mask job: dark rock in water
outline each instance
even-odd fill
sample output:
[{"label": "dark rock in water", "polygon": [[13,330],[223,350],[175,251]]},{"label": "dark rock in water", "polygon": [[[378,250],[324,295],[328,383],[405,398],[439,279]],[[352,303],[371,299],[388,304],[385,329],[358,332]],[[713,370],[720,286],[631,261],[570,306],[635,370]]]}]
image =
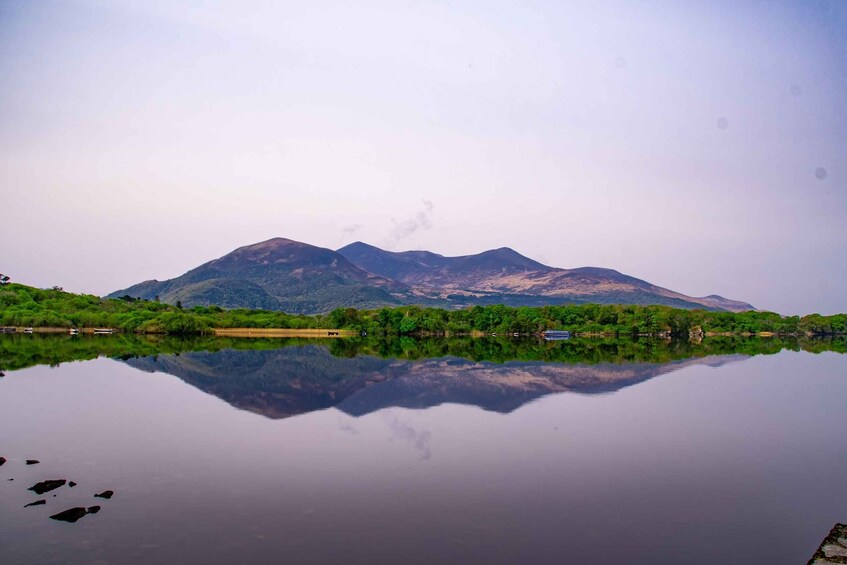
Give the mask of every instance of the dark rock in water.
[{"label": "dark rock in water", "polygon": [[66,484],[66,480],[62,479],[63,480],[48,480],[40,482],[36,484],[28,489],[40,495],[58,488]]},{"label": "dark rock in water", "polygon": [[51,516],[50,517],[51,519],[73,523],[83,517],[88,513],[86,509],[82,507],[75,507]]},{"label": "dark rock in water", "polygon": [[7,462],[5,461],[7,461],[5,457],[0,457],[0,466],[1,466]]},{"label": "dark rock in water", "polygon": [[26,465],[33,465],[38,464],[41,462],[38,460],[26,460]]},{"label": "dark rock in water", "polygon": [[114,494],[115,493],[111,490],[106,490],[101,493],[93,495],[96,497],[106,499],[110,499]]},{"label": "dark rock in water", "polygon": [[34,506],[44,505],[46,504],[46,500],[42,499],[25,505],[24,508]]},{"label": "dark rock in water", "polygon": [[77,483],[73,481],[69,481],[68,486],[71,488],[75,487],[77,484]]},{"label": "dark rock in water", "polygon": [[95,514],[99,512],[101,508],[100,506],[94,505],[96,506],[92,506],[87,509],[87,513],[91,514]]}]

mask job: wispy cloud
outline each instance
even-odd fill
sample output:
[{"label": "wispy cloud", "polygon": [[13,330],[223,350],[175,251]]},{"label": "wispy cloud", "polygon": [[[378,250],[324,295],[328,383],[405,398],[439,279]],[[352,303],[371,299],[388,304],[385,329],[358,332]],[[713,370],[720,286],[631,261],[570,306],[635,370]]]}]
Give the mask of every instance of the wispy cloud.
[{"label": "wispy cloud", "polygon": [[361,224],[353,224],[348,226],[347,226],[342,229],[342,235],[344,239],[351,237],[360,230],[364,226]]},{"label": "wispy cloud", "polygon": [[431,229],[432,225],[432,219],[434,208],[433,201],[422,199],[423,209],[417,212],[413,217],[400,221],[392,218],[393,227],[387,239],[388,243],[393,244],[408,238],[418,231],[425,231]]}]

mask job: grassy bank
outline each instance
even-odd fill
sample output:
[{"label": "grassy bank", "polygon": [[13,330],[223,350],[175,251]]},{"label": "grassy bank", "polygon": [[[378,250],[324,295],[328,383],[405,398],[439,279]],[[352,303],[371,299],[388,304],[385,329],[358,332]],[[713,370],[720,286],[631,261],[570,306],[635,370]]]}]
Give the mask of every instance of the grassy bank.
[{"label": "grassy bank", "polygon": [[225,337],[275,338],[292,338],[296,337],[307,338],[335,338],[354,337],[360,334],[356,331],[339,329],[295,329],[273,328],[212,328],[211,333],[216,336]]}]

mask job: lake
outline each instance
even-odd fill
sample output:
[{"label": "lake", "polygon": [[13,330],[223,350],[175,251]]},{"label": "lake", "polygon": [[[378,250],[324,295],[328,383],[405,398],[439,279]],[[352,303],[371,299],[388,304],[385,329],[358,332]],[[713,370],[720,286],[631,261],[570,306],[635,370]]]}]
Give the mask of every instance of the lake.
[{"label": "lake", "polygon": [[[847,521],[847,358],[843,342],[706,338],[701,344],[650,341],[574,340],[554,342],[471,339],[414,341],[146,340],[124,336],[78,337],[0,336],[0,455],[7,460],[0,468],[0,552],[3,564],[46,563],[694,563],[806,563],[834,523]],[[101,507],[72,523],[49,519],[65,509]],[[50,478],[76,482],[39,495],[26,489]],[[93,497],[107,489],[116,493],[109,500]]]}]

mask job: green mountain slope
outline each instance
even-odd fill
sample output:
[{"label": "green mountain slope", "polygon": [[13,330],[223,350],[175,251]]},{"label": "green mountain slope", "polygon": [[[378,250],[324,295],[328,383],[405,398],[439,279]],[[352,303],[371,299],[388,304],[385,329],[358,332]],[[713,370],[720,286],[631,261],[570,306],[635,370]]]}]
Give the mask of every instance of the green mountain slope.
[{"label": "green mountain slope", "polygon": [[204,264],[176,278],[165,281],[148,281],[111,293],[110,297],[129,296],[172,303],[179,301],[186,307],[198,305],[217,305],[226,308],[247,307],[301,313],[325,312],[340,307],[371,308],[403,304],[409,289],[404,285],[369,273],[357,267],[334,251],[282,238],[274,239],[240,248],[222,257]]}]

